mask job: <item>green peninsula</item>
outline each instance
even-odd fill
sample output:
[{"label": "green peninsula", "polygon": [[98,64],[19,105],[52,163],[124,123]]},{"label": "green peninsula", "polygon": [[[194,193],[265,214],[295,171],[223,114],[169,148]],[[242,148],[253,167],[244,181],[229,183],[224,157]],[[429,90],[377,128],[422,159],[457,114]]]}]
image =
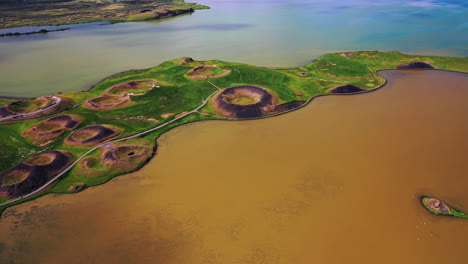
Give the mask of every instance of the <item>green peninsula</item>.
[{"label": "green peninsula", "polygon": [[102,184],[117,176],[137,170],[147,163],[157,151],[156,140],[163,133],[179,125],[202,120],[240,120],[261,118],[278,115],[304,106],[315,97],[330,94],[348,94],[365,92],[381,87],[386,81],[377,71],[389,69],[434,69],[468,72],[468,58],[405,55],[398,52],[361,51],[327,54],[306,65],[295,68],[266,68],[247,64],[227,62],[218,60],[198,61],[186,57],[167,61],[153,68],[141,70],[134,70],[110,76],[85,92],[67,93],[13,101],[9,99],[0,100],[0,131],[2,135],[0,153],[0,212],[9,206],[33,199],[49,193],[74,193],[91,186]]}]

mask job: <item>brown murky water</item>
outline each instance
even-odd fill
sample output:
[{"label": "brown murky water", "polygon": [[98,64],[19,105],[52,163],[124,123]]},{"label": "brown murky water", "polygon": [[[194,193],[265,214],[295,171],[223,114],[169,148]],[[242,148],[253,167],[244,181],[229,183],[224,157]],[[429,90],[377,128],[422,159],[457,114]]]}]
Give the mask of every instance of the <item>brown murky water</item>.
[{"label": "brown murky water", "polygon": [[0,224],[0,263],[153,263],[176,264],[221,263],[225,264],[358,263],[459,263],[467,259],[468,220],[433,216],[420,205],[418,196],[424,194],[437,197],[462,210],[468,211],[468,140],[468,75],[439,71],[399,72],[385,72],[393,81],[383,89],[372,93],[352,96],[332,96],[319,98],[303,109],[274,118],[241,122],[210,121],[192,124],[177,128],[161,138],[158,156],[139,172],[120,177],[104,185],[73,195],[50,195],[6,211]]}]

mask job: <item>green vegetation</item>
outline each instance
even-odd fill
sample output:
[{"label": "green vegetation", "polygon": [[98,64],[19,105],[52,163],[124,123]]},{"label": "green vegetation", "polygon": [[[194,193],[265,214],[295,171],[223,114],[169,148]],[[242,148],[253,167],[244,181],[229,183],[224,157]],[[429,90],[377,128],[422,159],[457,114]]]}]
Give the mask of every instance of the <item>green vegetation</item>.
[{"label": "green vegetation", "polygon": [[[193,3],[185,3],[184,0],[140,0],[136,1],[130,0],[36,0],[21,1],[15,0],[1,0],[0,5],[0,28],[5,28],[25,26],[37,26],[75,24],[102,21],[107,21],[113,23],[129,21],[138,21],[164,18],[192,12],[201,9],[207,9],[210,7]],[[47,33],[45,32],[31,32],[34,33]],[[20,34],[12,33],[13,36]]]},{"label": "green vegetation", "polygon": [[427,201],[431,199],[435,199],[436,198],[424,197],[422,198],[422,202],[425,208],[432,213],[436,215],[442,215],[458,217],[468,219],[468,214],[466,214],[462,212],[460,212],[445,204],[450,210],[450,212],[448,213],[439,212],[434,210],[428,205]]},{"label": "green vegetation", "polygon": [[[456,58],[408,55],[397,52],[383,52],[371,51],[328,54],[307,65],[291,69],[271,69],[247,64],[226,62],[217,60],[200,62],[187,60],[180,58],[164,62],[157,67],[141,70],[134,70],[115,75],[104,80],[89,91],[63,94],[60,96],[71,98],[77,103],[103,95],[111,86],[141,80],[155,80],[158,84],[152,89],[144,89],[145,94],[130,96],[132,103],[126,107],[101,111],[91,110],[82,105],[61,113],[79,116],[83,119],[83,123],[73,131],[66,131],[58,137],[56,141],[48,145],[42,146],[35,145],[26,138],[21,136],[21,132],[51,117],[7,123],[0,123],[1,144],[0,153],[0,173],[38,153],[54,150],[65,150],[71,152],[75,160],[93,147],[87,146],[72,146],[64,145],[64,139],[77,130],[91,125],[102,124],[118,127],[122,132],[113,139],[125,137],[160,126],[197,107],[210,95],[220,88],[243,85],[251,85],[263,87],[276,94],[280,104],[296,101],[308,101],[317,96],[327,94],[330,89],[341,85],[352,84],[364,89],[372,90],[381,86],[386,82],[376,71],[387,69],[395,69],[398,65],[416,61],[424,61],[440,69],[468,72],[468,58]],[[76,166],[48,189],[41,193],[24,199],[29,200],[48,193],[64,193],[75,192],[69,190],[70,185],[82,183],[89,187],[103,183],[121,174],[119,170],[110,170],[98,161],[103,149],[97,149],[82,159],[89,160],[88,168],[97,172],[90,176],[79,173]],[[137,138],[128,140],[143,140],[152,144],[160,135],[177,126],[196,121],[217,119],[221,118],[209,102],[197,113],[193,113],[157,130]],[[230,74],[220,78],[201,79],[193,80],[187,77],[187,72],[201,65],[215,65],[224,70],[231,70]],[[19,201],[0,207],[0,212],[7,207],[23,201]],[[8,103],[8,100],[0,100],[0,104]],[[136,167],[142,167],[143,163]]]}]

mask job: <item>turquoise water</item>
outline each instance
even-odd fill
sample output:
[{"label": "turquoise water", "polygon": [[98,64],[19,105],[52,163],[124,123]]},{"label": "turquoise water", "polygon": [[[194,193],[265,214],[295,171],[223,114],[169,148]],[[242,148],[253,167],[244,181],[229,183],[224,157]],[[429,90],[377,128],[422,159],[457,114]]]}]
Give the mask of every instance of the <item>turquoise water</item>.
[{"label": "turquoise water", "polygon": [[214,58],[266,66],[296,66],[304,64],[325,53],[347,50],[396,50],[408,53],[455,56],[468,56],[468,10],[468,5],[463,1],[454,0],[442,1],[437,0],[413,1],[390,0],[384,1],[355,0],[333,1],[318,0],[306,1],[242,1],[202,0],[197,2],[211,6],[213,9],[197,11],[193,14],[155,22],[126,23],[102,26],[89,26],[60,32],[7,38],[0,38],[0,94],[10,96],[35,96],[52,93],[83,90],[108,75],[125,70],[152,67],[166,60],[183,56],[189,56],[199,60]]}]

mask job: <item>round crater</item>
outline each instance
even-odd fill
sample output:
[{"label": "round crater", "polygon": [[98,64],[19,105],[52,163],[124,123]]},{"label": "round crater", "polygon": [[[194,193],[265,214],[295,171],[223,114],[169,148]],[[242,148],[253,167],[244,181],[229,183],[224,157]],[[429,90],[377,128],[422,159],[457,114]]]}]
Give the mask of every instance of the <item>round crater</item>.
[{"label": "round crater", "polygon": [[133,146],[122,146],[124,147],[119,147],[115,149],[115,153],[116,157],[120,160],[128,160],[132,158],[132,157],[136,157],[145,154],[146,149],[145,147]]},{"label": "round crater", "polygon": [[121,100],[122,102],[122,97],[120,96],[108,95],[105,95],[91,99],[90,100],[91,103],[98,106],[103,106],[112,105],[120,102]]},{"label": "round crater", "polygon": [[99,125],[92,125],[76,131],[69,136],[66,140],[66,144],[71,145],[90,145],[97,144],[111,138],[121,132],[116,128],[111,126]]},{"label": "round crater", "polygon": [[186,73],[186,77],[188,77],[193,80],[204,78],[204,79],[209,78],[220,78],[226,76],[231,73],[231,70],[223,69],[216,65],[202,65],[200,66],[195,68]]},{"label": "round crater", "polygon": [[0,175],[0,193],[9,197],[17,197],[29,194],[42,187],[73,162],[73,158],[72,154],[66,151],[56,151],[58,150],[38,154],[6,171]]},{"label": "round crater", "polygon": [[99,129],[87,128],[85,129],[79,130],[72,134],[71,137],[72,140],[81,142],[89,139],[95,137],[100,134],[101,131]]},{"label": "round crater", "polygon": [[449,214],[450,212],[450,208],[445,204],[441,201],[437,199],[433,198],[426,198],[424,201],[427,206],[428,207],[432,210],[440,213]]},{"label": "round crater", "polygon": [[50,164],[57,158],[57,154],[54,152],[47,152],[29,158],[24,162],[25,164],[33,166],[42,166]]},{"label": "round crater", "polygon": [[60,128],[64,128],[70,130],[75,128],[81,123],[81,119],[77,116],[67,115],[61,115],[48,119],[42,123],[46,126],[55,126]]},{"label": "round crater", "polygon": [[245,88],[241,88],[237,89],[232,93],[223,94],[223,100],[228,103],[232,104],[241,105],[252,105],[258,103],[262,100],[262,96],[263,94],[256,91],[256,90]]},{"label": "round crater", "polygon": [[151,89],[158,84],[162,84],[161,83],[155,80],[151,79],[146,79],[144,80],[137,80],[123,83],[115,85],[107,89],[105,92],[111,94],[122,94],[132,92],[139,93],[143,93]]},{"label": "round crater", "polygon": [[93,168],[98,164],[98,160],[94,157],[88,157],[86,158],[80,162],[81,167],[86,169],[89,168]]},{"label": "round crater", "polygon": [[23,170],[12,170],[5,175],[4,174],[2,181],[2,185],[7,186],[11,186],[19,183],[24,181],[25,180],[31,175],[31,171]]},{"label": "round crater", "polygon": [[239,118],[252,118],[264,116],[274,110],[276,106],[276,97],[267,90],[256,86],[245,85],[243,86],[235,86],[224,89],[214,100],[214,105],[217,111],[226,117]]},{"label": "round crater", "polygon": [[34,99],[22,100],[14,102],[8,105],[7,104],[7,109],[12,112],[17,113],[31,113],[42,109],[52,105],[56,103],[57,99],[54,97],[47,97],[43,96],[45,97],[41,97]]},{"label": "round crater", "polygon": [[61,134],[67,130],[71,130],[75,129],[78,125],[82,123],[82,119],[78,116],[70,115],[60,115],[62,116],[57,116],[36,124],[29,128],[21,132],[21,135],[28,138],[33,144],[40,146],[46,145],[51,143],[55,141]]},{"label": "round crater", "polygon": [[130,99],[130,94],[114,95],[107,94],[98,97],[87,100],[83,105],[88,108],[95,110],[106,110],[128,106],[131,100]]}]

